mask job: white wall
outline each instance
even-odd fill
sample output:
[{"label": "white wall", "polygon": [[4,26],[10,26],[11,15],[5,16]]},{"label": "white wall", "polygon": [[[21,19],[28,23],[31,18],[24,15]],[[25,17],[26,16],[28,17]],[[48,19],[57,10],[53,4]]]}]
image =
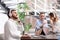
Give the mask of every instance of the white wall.
[{"label": "white wall", "polygon": [[0,34],[3,34],[4,32],[4,25],[7,20],[8,20],[8,16],[6,14],[0,13]]}]

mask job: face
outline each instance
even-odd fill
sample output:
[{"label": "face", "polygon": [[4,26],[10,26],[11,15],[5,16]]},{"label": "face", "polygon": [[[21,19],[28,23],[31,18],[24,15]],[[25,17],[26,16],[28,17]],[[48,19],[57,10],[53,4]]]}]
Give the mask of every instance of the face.
[{"label": "face", "polygon": [[54,17],[50,17],[51,20],[54,20]]},{"label": "face", "polygon": [[40,14],[40,19],[43,20],[45,19],[45,14]]},{"label": "face", "polygon": [[12,17],[16,19],[18,18],[17,13],[16,11],[12,11]]}]

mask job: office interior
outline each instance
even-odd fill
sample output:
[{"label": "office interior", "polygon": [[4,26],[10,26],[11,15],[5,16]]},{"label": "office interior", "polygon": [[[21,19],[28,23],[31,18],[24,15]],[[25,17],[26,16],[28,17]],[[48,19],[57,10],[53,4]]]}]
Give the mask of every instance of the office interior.
[{"label": "office interior", "polygon": [[[36,26],[35,24],[36,24],[36,20],[39,19],[39,14],[40,14],[40,12],[44,12],[46,16],[46,20],[49,21],[49,17],[48,17],[50,12],[53,12],[56,13],[59,19],[60,19],[60,0],[0,0],[0,40],[3,40],[4,39],[4,25],[6,21],[10,18],[8,17],[9,10],[16,9],[18,11],[19,10],[20,12],[24,12],[25,15],[25,18],[21,20],[23,20],[23,23],[28,24],[28,23],[31,23],[32,26],[31,29],[29,29],[29,33],[30,35],[35,35],[34,31],[35,32],[35,26]],[[59,32],[57,38],[60,39],[60,33]],[[18,7],[19,5],[22,7],[19,9],[19,7]],[[25,5],[26,7],[25,8],[23,4],[27,4]],[[60,22],[60,21],[59,21]],[[59,24],[59,23],[58,23]],[[60,25],[59,25],[60,26]],[[33,31],[32,31],[33,30]]]}]

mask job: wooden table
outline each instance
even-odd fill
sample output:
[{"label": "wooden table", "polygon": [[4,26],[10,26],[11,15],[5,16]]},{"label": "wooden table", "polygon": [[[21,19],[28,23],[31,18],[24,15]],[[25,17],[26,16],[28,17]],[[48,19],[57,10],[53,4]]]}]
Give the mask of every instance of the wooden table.
[{"label": "wooden table", "polygon": [[31,38],[21,38],[21,40],[58,40],[56,36],[57,35],[50,35],[44,36],[40,35],[42,36],[31,36]]}]

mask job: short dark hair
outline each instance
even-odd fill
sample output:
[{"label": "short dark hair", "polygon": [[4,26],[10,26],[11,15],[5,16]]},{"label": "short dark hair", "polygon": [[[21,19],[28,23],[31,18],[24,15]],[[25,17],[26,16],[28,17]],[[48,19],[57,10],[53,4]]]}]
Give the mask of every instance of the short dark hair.
[{"label": "short dark hair", "polygon": [[11,13],[14,11],[15,11],[17,10],[13,9],[12,8]]},{"label": "short dark hair", "polygon": [[8,10],[8,14],[7,14],[10,19],[9,13],[12,13],[13,11],[17,11],[13,9],[12,10]]},{"label": "short dark hair", "polygon": [[45,14],[44,12],[40,12],[40,14],[38,15]]}]

